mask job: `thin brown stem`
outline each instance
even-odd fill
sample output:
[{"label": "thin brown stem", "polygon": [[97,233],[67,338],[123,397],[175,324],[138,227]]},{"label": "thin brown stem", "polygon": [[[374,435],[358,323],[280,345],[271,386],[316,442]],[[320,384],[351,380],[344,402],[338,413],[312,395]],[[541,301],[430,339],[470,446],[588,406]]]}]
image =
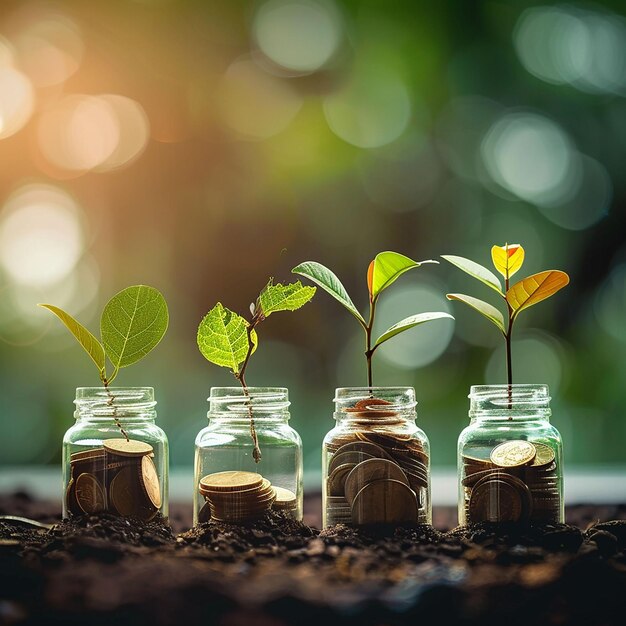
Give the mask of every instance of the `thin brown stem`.
[{"label": "thin brown stem", "polygon": [[[513,382],[512,369],[512,354],[511,345],[513,322],[513,310],[507,299],[508,321],[508,325],[507,332],[505,336],[506,348],[506,364],[507,374],[508,396],[508,405],[509,411],[512,407],[512,392],[513,394],[512,386]],[[505,293],[508,293],[509,287],[509,282],[508,271],[505,280]]]},{"label": "thin brown stem", "polygon": [[371,346],[373,323],[374,323],[376,303],[376,299],[370,300],[370,313],[369,320],[366,326],[364,326],[366,337],[366,352],[365,350],[367,372],[368,388],[371,396],[373,392],[373,381],[372,358],[374,351]]},{"label": "thin brown stem", "polygon": [[111,392],[109,388],[110,382],[105,376],[102,380],[105,390],[108,396],[107,405],[112,408],[114,422],[119,429],[123,436],[125,437],[126,441],[130,441],[129,437],[126,431],[123,427],[119,419],[117,412],[117,407],[114,403],[115,397]]}]

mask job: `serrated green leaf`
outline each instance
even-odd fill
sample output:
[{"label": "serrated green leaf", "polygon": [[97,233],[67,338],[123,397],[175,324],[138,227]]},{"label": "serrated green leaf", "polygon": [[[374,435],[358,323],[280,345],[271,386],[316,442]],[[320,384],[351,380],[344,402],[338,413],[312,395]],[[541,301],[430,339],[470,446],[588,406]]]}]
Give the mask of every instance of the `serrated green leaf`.
[{"label": "serrated green leaf", "polygon": [[308,261],[300,264],[292,269],[292,273],[298,274],[307,277],[323,289],[338,301],[365,327],[366,323],[349,296],[345,288],[337,276],[330,270],[319,263],[312,261]]},{"label": "serrated green leaf", "polygon": [[442,255],[443,258],[463,271],[491,288],[501,295],[504,296],[499,278],[488,269],[477,263],[466,258],[452,255]]},{"label": "serrated green leaf", "polygon": [[520,312],[553,295],[569,283],[569,277],[565,272],[558,270],[548,270],[530,276],[521,280],[512,286],[510,288],[506,295],[507,300],[514,312],[512,317],[516,317]]},{"label": "serrated green leaf", "polygon": [[316,287],[303,286],[300,281],[284,285],[279,283],[274,286],[272,278],[262,291],[259,297],[259,304],[263,314],[266,318],[272,313],[280,311],[293,311],[298,309],[311,300],[316,291]]},{"label": "serrated green leaf", "polygon": [[116,371],[121,368],[126,367],[138,361],[148,354],[162,339],[168,327],[169,317],[167,305],[163,296],[157,289],[144,285],[137,285],[126,288],[111,298],[104,308],[101,319],[101,336],[106,354],[114,366]]},{"label": "serrated green leaf", "polygon": [[468,295],[460,294],[447,294],[447,298],[450,300],[456,300],[464,303],[472,308],[488,319],[497,326],[502,333],[506,335],[503,315],[500,311],[490,304]]},{"label": "serrated green leaf", "polygon": [[[197,334],[197,343],[200,351],[207,360],[217,365],[230,368],[235,374],[239,373],[239,365],[243,363],[247,355],[249,346],[248,339],[248,330],[249,324],[243,317],[224,307],[221,303],[217,303],[202,320],[199,326]],[[251,338],[254,353],[258,344],[257,333],[252,329]]]},{"label": "serrated green leaf", "polygon": [[437,261],[429,260],[417,262],[404,255],[391,251],[384,251],[375,256],[371,280],[370,293],[373,299],[377,298],[380,293],[394,282],[404,273],[411,269],[419,267],[423,263],[437,263]]},{"label": "serrated green leaf", "polygon": [[105,376],[105,351],[103,346],[93,334],[69,314],[58,307],[50,304],[40,304],[38,305],[50,311],[58,317],[77,340],[93,361],[98,368],[101,378]]},{"label": "serrated green leaf", "polygon": [[385,331],[376,341],[374,347],[375,348],[395,336],[403,332],[423,323],[434,320],[447,318],[454,319],[453,316],[446,312],[426,312],[408,317],[395,324]]}]

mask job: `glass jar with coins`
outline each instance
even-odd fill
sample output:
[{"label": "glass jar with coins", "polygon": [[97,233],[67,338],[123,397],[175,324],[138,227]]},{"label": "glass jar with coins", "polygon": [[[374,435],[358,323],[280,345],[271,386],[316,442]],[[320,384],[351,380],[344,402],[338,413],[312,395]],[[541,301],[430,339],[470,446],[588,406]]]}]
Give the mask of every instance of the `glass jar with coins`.
[{"label": "glass jar with coins", "polygon": [[121,516],[149,520],[160,514],[166,518],[168,514],[168,442],[165,433],[155,424],[156,416],[153,388],[89,388],[77,388],[75,401],[76,409],[74,415],[76,422],[65,434],[63,442],[64,517],[86,514],[108,513]]},{"label": "glass jar with coins", "polygon": [[323,444],[323,527],[339,523],[351,525],[431,523],[430,470],[430,451],[428,438],[416,424],[416,402],[414,389],[405,387],[375,387],[371,388],[340,388],[336,390],[334,417],[337,425],[326,435]]},{"label": "glass jar with coins", "polygon": [[551,412],[549,391],[546,385],[529,385],[494,385],[472,386],[470,394],[470,424],[461,433],[458,443],[459,502],[458,507],[459,523],[463,525],[478,522],[564,522],[562,446],[560,434],[550,423]]},{"label": "glass jar with coins", "polygon": [[[249,387],[247,396],[241,387],[213,387],[209,399],[208,426],[200,431],[195,441],[194,524],[213,520],[236,523],[246,523],[262,516],[271,509],[282,511],[302,520],[302,484],[303,474],[301,437],[288,423],[290,418],[288,392],[286,388]],[[257,464],[253,456],[254,442],[250,432],[254,427],[262,457]]]}]

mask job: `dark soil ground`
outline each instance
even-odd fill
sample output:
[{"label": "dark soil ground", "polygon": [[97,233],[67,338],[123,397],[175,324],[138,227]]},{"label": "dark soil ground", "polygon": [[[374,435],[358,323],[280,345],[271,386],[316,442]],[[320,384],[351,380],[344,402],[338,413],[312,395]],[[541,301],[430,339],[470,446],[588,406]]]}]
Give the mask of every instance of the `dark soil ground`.
[{"label": "dark soil ground", "polygon": [[[126,625],[205,624],[263,626],[326,624],[452,624],[498,626],[557,624],[594,625],[626,624],[626,521],[598,522],[599,519],[626,519],[625,507],[574,507],[569,510],[570,525],[521,526],[484,524],[444,532],[428,526],[359,530],[338,526],[322,532],[275,512],[248,527],[209,522],[176,535],[188,522],[181,511],[172,511],[173,530],[160,519],[147,523],[106,516],[90,517],[59,523],[50,531],[29,529],[0,521],[0,624]],[[54,507],[31,500],[25,493],[0,498],[0,513],[23,515],[36,519],[54,520]],[[454,518],[450,510],[438,519]]]}]

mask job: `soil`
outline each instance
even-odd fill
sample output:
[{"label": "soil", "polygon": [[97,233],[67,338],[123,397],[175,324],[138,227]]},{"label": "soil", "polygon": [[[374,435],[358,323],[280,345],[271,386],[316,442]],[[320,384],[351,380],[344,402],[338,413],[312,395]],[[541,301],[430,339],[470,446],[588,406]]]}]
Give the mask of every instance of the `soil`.
[{"label": "soil", "polygon": [[[446,531],[423,525],[358,530],[339,525],[322,532],[276,511],[246,527],[212,522],[177,534],[161,519],[144,522],[101,515],[60,522],[47,532],[0,522],[0,624],[116,624],[201,624],[277,626],[283,624],[424,624],[429,623],[474,625],[623,624],[626,613],[626,520],[625,507],[571,507],[569,524],[525,525],[480,524]],[[0,498],[0,513],[24,515],[36,519],[55,521],[54,505],[32,501],[25,493]],[[182,513],[173,511],[178,531],[188,522]],[[597,522],[601,514],[616,521]]]}]

